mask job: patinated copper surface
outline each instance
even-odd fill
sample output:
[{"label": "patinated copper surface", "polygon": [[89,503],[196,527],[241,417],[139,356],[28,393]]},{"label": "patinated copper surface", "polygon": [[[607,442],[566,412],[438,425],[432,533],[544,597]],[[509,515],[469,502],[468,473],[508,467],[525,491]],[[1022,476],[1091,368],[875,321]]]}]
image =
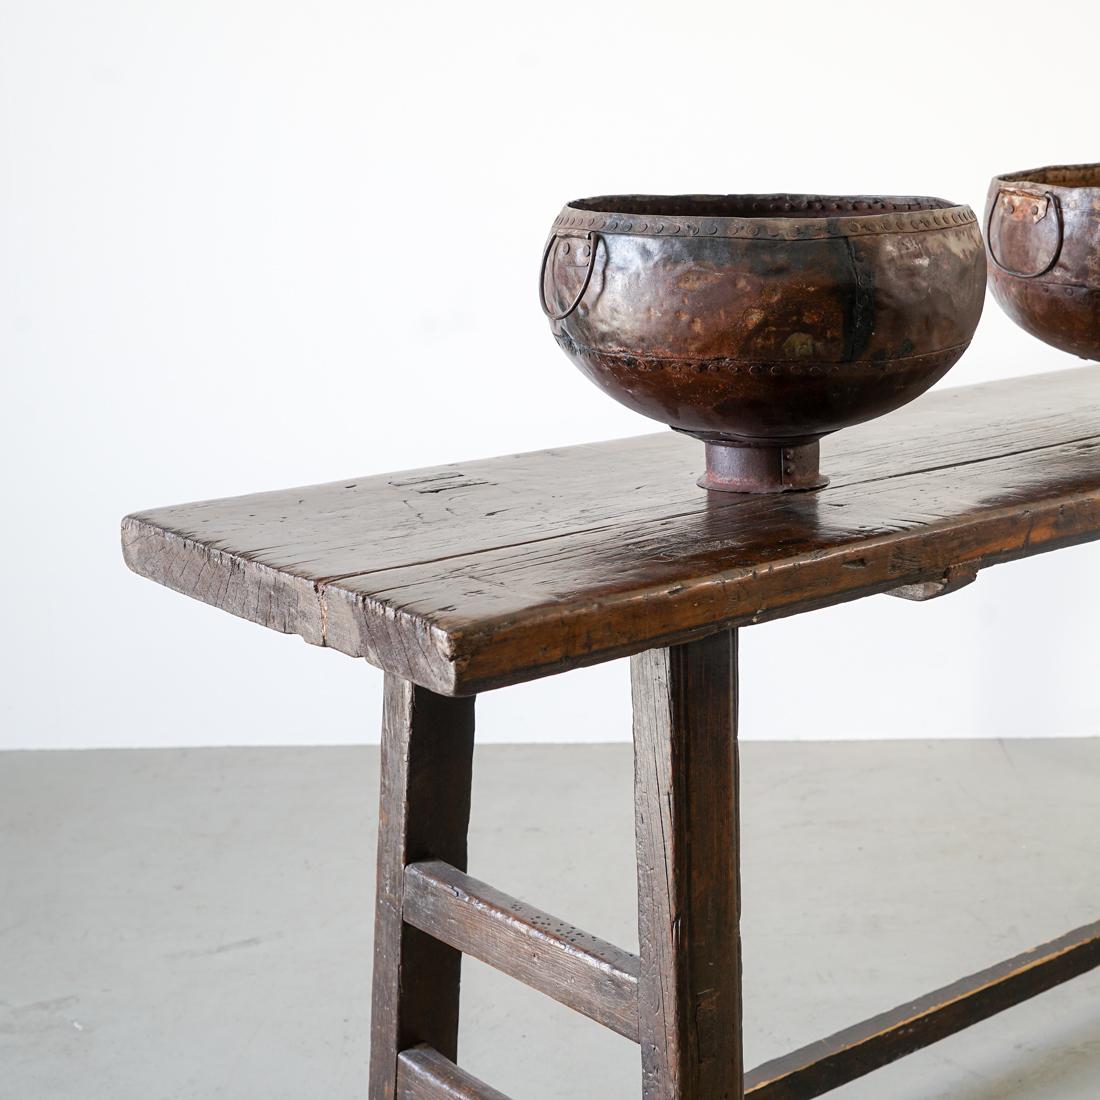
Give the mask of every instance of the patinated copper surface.
[{"label": "patinated copper surface", "polygon": [[966,350],[981,315],[986,277],[982,239],[972,210],[933,197],[726,196],[615,196],[578,200],[563,208],[547,241],[540,281],[542,302],[560,346],[591,380],[626,406],[708,443],[707,488],[755,492],[815,488],[825,483],[817,468],[817,441],[823,435],[896,409],[936,383]]},{"label": "patinated copper surface", "polygon": [[986,211],[991,283],[995,298],[1009,316],[1029,333],[1060,349],[1090,360],[1100,360],[1100,164],[1038,168],[997,177],[990,184]]}]

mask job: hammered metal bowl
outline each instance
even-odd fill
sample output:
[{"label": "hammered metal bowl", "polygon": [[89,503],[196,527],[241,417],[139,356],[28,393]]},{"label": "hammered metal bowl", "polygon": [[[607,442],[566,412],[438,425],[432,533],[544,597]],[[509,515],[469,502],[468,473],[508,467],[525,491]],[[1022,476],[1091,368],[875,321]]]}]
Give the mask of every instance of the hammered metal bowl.
[{"label": "hammered metal bowl", "polygon": [[818,441],[823,435],[894,410],[920,395],[946,373],[967,348],[982,312],[987,267],[979,228],[971,209],[935,198],[783,195],[613,196],[575,200],[556,218],[544,251],[539,294],[559,345],[588,378],[625,406],[706,442],[707,472],[698,483],[709,489],[764,493],[816,488],[826,483],[818,468]]},{"label": "hammered metal bowl", "polygon": [[987,198],[987,242],[990,260],[990,279],[994,297],[1014,322],[1044,342],[1088,360],[1100,360],[1100,164],[1045,167],[994,177]]}]

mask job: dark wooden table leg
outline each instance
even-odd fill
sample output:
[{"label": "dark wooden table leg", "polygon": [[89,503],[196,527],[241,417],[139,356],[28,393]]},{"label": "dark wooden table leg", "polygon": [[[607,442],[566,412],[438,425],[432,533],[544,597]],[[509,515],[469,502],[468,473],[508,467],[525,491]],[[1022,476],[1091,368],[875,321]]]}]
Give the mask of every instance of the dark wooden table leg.
[{"label": "dark wooden table leg", "polygon": [[740,1100],[743,1096],[737,734],[737,631],[726,631],[698,641],[644,653],[631,659],[634,716],[636,811],[641,959],[639,1006],[644,1100]]},{"label": "dark wooden table leg", "polygon": [[405,866],[418,860],[439,859],[464,871],[466,867],[474,734],[474,698],[446,698],[392,675],[386,675],[384,703],[372,1013],[369,1100],[394,1100],[398,1053],[423,1042],[450,1061],[456,1060],[461,953],[402,921],[402,897]]}]

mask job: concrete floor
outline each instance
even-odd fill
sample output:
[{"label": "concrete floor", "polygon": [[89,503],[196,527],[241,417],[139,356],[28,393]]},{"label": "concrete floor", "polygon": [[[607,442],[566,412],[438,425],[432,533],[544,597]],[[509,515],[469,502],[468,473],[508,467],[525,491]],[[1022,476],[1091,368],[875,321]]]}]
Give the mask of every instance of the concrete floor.
[{"label": "concrete floor", "polygon": [[[365,1099],[377,751],[369,749],[8,753],[0,757],[0,1099],[11,1100]],[[744,763],[746,1047],[752,1065],[1100,917],[1100,741],[746,745]],[[607,939],[636,950],[630,752],[627,746],[479,749],[470,865],[473,873]],[[1100,974],[1094,973],[831,1095],[847,1100],[1090,1100],[1100,1097]],[[474,962],[467,962],[462,1060],[468,1068],[518,1100],[638,1097],[637,1047]]]}]

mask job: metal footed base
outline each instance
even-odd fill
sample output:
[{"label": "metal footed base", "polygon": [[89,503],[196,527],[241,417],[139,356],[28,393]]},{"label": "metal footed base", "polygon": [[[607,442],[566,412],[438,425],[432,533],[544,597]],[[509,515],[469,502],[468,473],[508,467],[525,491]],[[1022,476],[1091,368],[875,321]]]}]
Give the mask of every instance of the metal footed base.
[{"label": "metal footed base", "polygon": [[707,470],[697,483],[707,490],[738,493],[765,494],[818,489],[828,484],[828,479],[819,472],[819,441],[790,447],[772,446],[749,446],[708,440],[705,444]]}]

